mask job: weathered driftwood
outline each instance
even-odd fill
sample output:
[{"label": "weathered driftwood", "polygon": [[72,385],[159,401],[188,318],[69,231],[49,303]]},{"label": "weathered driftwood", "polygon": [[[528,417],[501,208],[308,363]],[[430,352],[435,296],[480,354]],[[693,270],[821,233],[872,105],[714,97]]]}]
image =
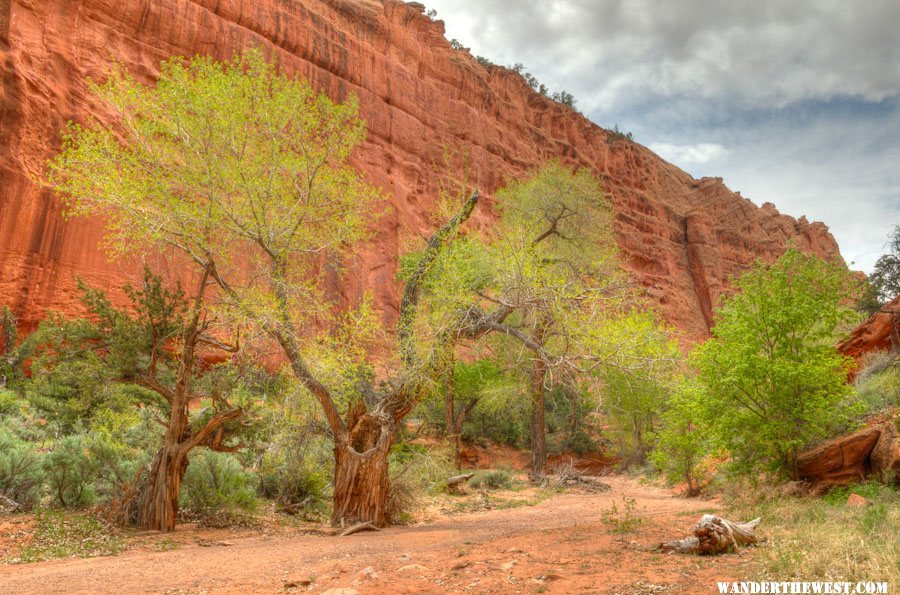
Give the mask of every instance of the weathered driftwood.
[{"label": "weathered driftwood", "polygon": [[609,485],[592,476],[581,475],[576,469],[574,463],[570,460],[555,467],[553,471],[553,475],[545,475],[540,478],[549,485],[555,485],[562,488],[574,487],[578,487],[592,493],[598,493],[607,491],[611,489]]},{"label": "weathered driftwood", "polygon": [[664,543],[659,546],[660,551],[691,554],[708,555],[714,555],[735,549],[739,546],[750,545],[758,542],[755,530],[761,521],[761,517],[745,523],[736,523],[714,515],[704,514],[694,528],[694,535],[683,539]]},{"label": "weathered driftwood", "polygon": [[370,521],[366,521],[355,524],[349,527],[337,536],[342,537],[348,536],[361,531],[371,530],[376,531],[382,530],[374,524],[374,523]]},{"label": "weathered driftwood", "polygon": [[465,483],[472,479],[476,475],[473,473],[464,473],[461,475],[456,475],[447,478],[447,488],[451,491],[457,490],[461,486]]}]

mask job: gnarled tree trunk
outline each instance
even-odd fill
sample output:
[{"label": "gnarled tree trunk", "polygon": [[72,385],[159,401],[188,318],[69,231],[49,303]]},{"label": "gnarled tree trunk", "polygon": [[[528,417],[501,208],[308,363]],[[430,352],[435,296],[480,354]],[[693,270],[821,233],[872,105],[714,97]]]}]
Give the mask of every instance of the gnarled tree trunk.
[{"label": "gnarled tree trunk", "polygon": [[332,524],[342,526],[358,522],[369,522],[378,527],[383,527],[388,523],[387,506],[389,493],[388,466],[387,456],[392,440],[360,454],[348,444],[342,444],[335,447],[335,467]]},{"label": "gnarled tree trunk", "polygon": [[341,526],[367,521],[377,527],[385,526],[389,522],[387,507],[389,494],[388,455],[394,439],[395,428],[392,417],[368,412],[362,400],[351,407],[348,418],[349,431],[345,440],[339,440],[334,447],[335,465],[332,524]]},{"label": "gnarled tree trunk", "polygon": [[163,446],[155,456],[139,497],[137,525],[144,530],[174,531],[177,520],[180,490],[188,464],[187,452],[181,444]]}]

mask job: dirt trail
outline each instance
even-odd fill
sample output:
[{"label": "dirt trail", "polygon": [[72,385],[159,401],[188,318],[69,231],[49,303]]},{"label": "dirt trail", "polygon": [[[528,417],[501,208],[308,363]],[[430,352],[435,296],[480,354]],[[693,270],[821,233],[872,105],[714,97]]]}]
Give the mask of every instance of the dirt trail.
[{"label": "dirt trail", "polygon": [[[735,580],[748,558],[737,554],[712,559],[660,554],[649,550],[661,540],[687,533],[701,511],[712,508],[709,502],[674,497],[667,491],[640,485],[626,478],[606,478],[613,490],[600,494],[563,494],[534,506],[459,515],[428,524],[363,533],[344,538],[304,535],[231,537],[210,547],[190,543],[170,552],[131,551],[116,557],[64,560],[25,565],[0,566],[0,593],[250,593],[321,592],[342,588],[361,593],[430,593],[453,592],[490,593],[619,593],[623,595],[650,593],[716,593],[716,580]],[[612,533],[603,515],[615,503],[621,512],[624,497],[636,499],[636,512],[643,520],[635,532],[623,536]]]}]

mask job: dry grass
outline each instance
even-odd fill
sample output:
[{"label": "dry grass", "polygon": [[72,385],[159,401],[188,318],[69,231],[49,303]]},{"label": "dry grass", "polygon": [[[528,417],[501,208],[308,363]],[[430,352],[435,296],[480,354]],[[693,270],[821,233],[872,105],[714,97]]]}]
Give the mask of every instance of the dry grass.
[{"label": "dry grass", "polygon": [[[750,580],[888,581],[891,593],[900,587],[900,491],[877,484],[866,484],[846,489],[836,490],[821,498],[792,494],[791,490],[744,486],[736,486],[725,495],[732,517],[741,519],[761,516],[763,520],[760,533],[768,540],[755,551]],[[849,493],[861,494],[871,503],[864,507],[846,506]]]}]

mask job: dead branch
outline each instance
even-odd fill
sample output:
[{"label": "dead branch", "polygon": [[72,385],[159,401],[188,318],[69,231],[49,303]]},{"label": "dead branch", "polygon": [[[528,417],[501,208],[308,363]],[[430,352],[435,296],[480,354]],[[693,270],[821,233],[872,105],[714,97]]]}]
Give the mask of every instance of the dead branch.
[{"label": "dead branch", "polygon": [[759,540],[754,532],[761,521],[760,517],[745,523],[736,523],[714,515],[704,514],[694,528],[692,537],[663,543],[658,546],[659,551],[690,554],[707,555],[714,555],[733,550],[740,546],[757,544]]},{"label": "dead branch", "polygon": [[608,484],[604,483],[593,477],[579,474],[576,469],[573,460],[566,461],[568,462],[558,464],[553,470],[553,475],[543,477],[547,482],[562,488],[573,487],[578,487],[592,493],[608,492],[611,488]]},{"label": "dead branch", "polygon": [[361,531],[371,530],[378,531],[382,530],[370,521],[358,523],[348,528],[338,535],[338,537],[343,537],[348,536]]}]

